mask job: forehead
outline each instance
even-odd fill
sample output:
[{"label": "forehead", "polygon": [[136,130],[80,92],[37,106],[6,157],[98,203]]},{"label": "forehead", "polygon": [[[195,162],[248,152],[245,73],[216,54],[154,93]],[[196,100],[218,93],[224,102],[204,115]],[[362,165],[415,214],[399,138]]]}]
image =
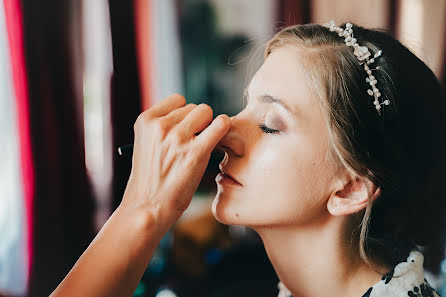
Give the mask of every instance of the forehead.
[{"label": "forehead", "polygon": [[252,79],[248,89],[248,93],[250,97],[268,94],[280,98],[294,108],[298,113],[314,106],[316,102],[314,93],[311,87],[308,77],[302,64],[299,59],[303,56],[296,47],[286,45],[279,48],[274,49],[265,60],[263,64]]}]

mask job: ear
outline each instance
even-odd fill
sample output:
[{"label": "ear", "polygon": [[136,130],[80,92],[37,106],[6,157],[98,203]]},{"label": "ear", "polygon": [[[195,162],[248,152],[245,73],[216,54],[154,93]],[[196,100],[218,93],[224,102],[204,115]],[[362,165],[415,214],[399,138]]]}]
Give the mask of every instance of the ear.
[{"label": "ear", "polygon": [[343,188],[335,190],[328,200],[327,204],[327,208],[332,215],[335,216],[347,215],[358,212],[365,208],[369,199],[368,195],[367,188],[370,190],[371,196],[372,201],[378,197],[381,193],[381,189],[377,187],[369,180],[365,183],[358,177],[351,177],[346,185],[340,186]]}]

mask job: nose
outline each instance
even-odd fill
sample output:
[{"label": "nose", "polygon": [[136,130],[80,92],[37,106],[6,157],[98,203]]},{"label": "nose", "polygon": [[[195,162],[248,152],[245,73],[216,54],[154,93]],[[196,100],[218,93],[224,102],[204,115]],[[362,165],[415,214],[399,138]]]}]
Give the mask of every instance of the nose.
[{"label": "nose", "polygon": [[230,117],[230,128],[226,135],[220,140],[216,147],[216,149],[222,150],[229,155],[240,157],[244,156],[245,146],[245,142],[246,138],[244,134],[247,129],[244,129],[242,120],[237,115]]}]

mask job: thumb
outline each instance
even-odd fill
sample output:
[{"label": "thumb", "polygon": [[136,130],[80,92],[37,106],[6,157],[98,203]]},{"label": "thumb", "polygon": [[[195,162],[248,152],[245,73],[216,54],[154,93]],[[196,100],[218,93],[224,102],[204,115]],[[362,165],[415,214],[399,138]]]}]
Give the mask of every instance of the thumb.
[{"label": "thumb", "polygon": [[197,136],[195,140],[198,147],[202,151],[210,154],[215,147],[222,138],[226,135],[230,128],[230,118],[225,114],[221,114],[215,118],[209,126],[205,129]]}]

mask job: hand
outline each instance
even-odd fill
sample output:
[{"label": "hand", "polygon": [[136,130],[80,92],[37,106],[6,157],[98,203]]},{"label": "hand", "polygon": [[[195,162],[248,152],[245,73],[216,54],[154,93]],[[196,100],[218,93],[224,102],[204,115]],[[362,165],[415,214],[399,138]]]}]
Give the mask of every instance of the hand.
[{"label": "hand", "polygon": [[[220,115],[213,120],[213,110],[207,105],[186,104],[184,96],[174,94],[162,100],[149,109],[139,115],[134,126],[135,137],[131,172],[121,206],[141,209],[160,219],[163,224],[171,225],[177,220],[188,206],[202,178],[210,158],[211,152],[223,136],[228,132],[230,125],[229,117],[225,115]],[[201,132],[198,136],[194,135]]]},{"label": "hand", "polygon": [[[213,120],[212,109],[207,105],[185,104],[185,98],[179,95],[171,95],[140,115],[134,124],[135,138],[133,152],[132,169],[121,205],[112,215],[63,281],[50,296],[93,296],[97,297],[110,296],[132,296],[135,289],[161,239],[188,206],[197,188],[207,166],[212,150],[229,129],[230,123],[228,116],[222,115]],[[194,135],[201,132],[198,136]]]}]

